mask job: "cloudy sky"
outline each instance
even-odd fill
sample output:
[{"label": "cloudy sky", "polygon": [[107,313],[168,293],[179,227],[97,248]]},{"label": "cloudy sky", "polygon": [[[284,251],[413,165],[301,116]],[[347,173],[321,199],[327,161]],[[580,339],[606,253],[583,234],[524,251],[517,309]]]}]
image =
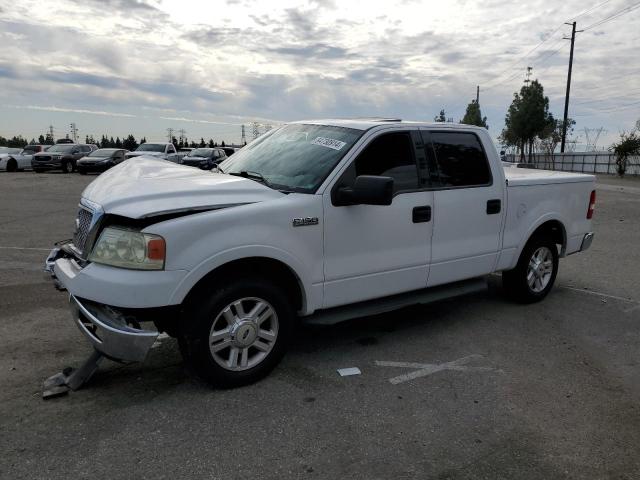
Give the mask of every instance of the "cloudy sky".
[{"label": "cloudy sky", "polygon": [[577,34],[570,113],[577,120],[576,133],[584,143],[584,128],[605,128],[601,147],[632,127],[640,115],[640,7],[638,0],[531,0],[525,3],[502,0],[395,1],[313,0],[259,2],[248,0],[91,0],[69,1],[0,0],[0,135],[36,137],[53,124],[57,138],[69,133],[69,124],[75,121],[83,139],[86,134],[133,135],[159,140],[166,136],[166,128],[185,129],[189,138],[239,141],[242,123],[251,139],[250,122],[275,125],[292,120],[323,117],[396,116],[407,119],[432,120],[441,108],[457,122],[480,84],[480,103],[495,138],[502,129],[505,113],[513,94],[522,85],[526,66],[533,66],[532,77],[541,80],[555,116],[562,116],[570,41],[561,39],[571,31],[563,22],[575,20],[587,31]]}]

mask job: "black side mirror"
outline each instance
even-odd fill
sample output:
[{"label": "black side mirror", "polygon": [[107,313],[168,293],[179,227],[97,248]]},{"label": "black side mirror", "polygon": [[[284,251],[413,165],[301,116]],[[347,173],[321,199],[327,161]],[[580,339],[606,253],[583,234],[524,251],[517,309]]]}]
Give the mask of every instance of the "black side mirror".
[{"label": "black side mirror", "polygon": [[343,187],[338,189],[335,198],[334,205],[338,206],[355,205],[361,204],[366,205],[391,205],[393,196],[393,188],[394,182],[393,178],[389,177],[363,175],[356,177],[353,187]]}]

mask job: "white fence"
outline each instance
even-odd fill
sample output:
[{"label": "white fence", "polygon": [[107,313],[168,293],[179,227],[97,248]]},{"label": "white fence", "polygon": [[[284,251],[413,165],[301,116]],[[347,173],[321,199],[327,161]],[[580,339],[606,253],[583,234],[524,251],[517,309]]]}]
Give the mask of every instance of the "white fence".
[{"label": "white fence", "polygon": [[[616,156],[612,153],[602,152],[573,152],[571,153],[561,153],[551,155],[538,153],[533,155],[532,163],[528,162],[527,156],[524,163],[533,168],[574,172],[591,173],[617,174]],[[640,156],[630,156],[627,161],[626,175],[640,175]],[[520,162],[520,155],[506,154],[506,160],[510,162]]]}]

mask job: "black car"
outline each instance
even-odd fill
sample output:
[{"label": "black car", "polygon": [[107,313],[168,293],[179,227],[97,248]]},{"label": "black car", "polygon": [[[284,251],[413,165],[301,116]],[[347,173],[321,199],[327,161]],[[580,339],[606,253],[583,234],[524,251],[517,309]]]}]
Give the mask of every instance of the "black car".
[{"label": "black car", "polygon": [[216,165],[225,160],[226,160],[227,156],[225,152],[222,148],[217,148],[197,148],[193,150],[186,156],[182,158],[182,164],[208,170],[212,169],[214,165]]},{"label": "black car", "polygon": [[77,169],[79,173],[84,174],[88,172],[100,171],[104,171],[123,161],[128,150],[124,149],[117,149],[105,148],[101,149],[95,150],[77,161]]},{"label": "black car", "polygon": [[98,148],[94,145],[82,144],[72,144],[60,143],[50,147],[44,152],[37,153],[33,156],[31,161],[32,169],[36,172],[42,172],[46,170],[61,170],[65,173],[70,173],[76,170],[76,164],[78,160]]}]

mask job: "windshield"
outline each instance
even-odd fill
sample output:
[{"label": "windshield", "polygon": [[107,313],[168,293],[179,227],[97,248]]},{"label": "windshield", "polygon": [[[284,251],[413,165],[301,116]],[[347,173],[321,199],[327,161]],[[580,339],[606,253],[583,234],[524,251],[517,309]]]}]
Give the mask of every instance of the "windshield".
[{"label": "windshield", "polygon": [[58,144],[50,147],[47,151],[48,152],[68,153],[77,148],[77,146],[72,144]]},{"label": "windshield", "polygon": [[209,148],[199,148],[192,150],[189,154],[190,157],[209,157],[212,153],[213,149]]},{"label": "windshield", "polygon": [[107,157],[118,151],[118,149],[99,149],[90,153],[88,156],[101,157]]},{"label": "windshield", "polygon": [[219,165],[224,173],[240,173],[244,171],[261,175],[271,187],[313,194],[335,166],[365,131],[341,127],[299,124],[290,124],[268,133],[240,150]]},{"label": "windshield", "polygon": [[165,145],[163,144],[148,143],[144,143],[137,148],[136,151],[144,151],[157,152],[161,152],[161,153],[165,151]]}]

